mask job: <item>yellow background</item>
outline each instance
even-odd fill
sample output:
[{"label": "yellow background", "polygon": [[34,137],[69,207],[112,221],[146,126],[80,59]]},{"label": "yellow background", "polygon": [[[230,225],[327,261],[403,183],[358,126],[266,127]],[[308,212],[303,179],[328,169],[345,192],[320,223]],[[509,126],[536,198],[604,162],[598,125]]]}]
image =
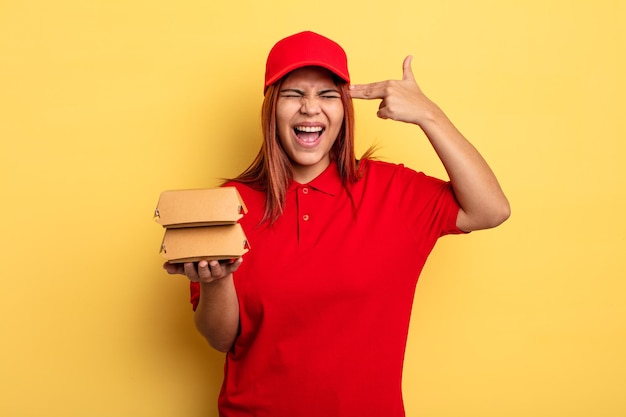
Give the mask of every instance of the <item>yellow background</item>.
[{"label": "yellow background", "polygon": [[[163,232],[151,216],[161,190],[213,186],[245,169],[259,147],[259,113],[265,57],[275,40],[305,28],[318,31],[340,42],[349,53],[353,82],[362,83],[400,77],[403,56],[414,54],[413,68],[420,85],[482,152],[498,175],[513,207],[513,217],[499,229],[440,240],[418,285],[405,366],[404,388],[407,416],[546,416],[626,416],[626,195],[625,145],[626,1],[571,1],[567,0],[387,1],[247,2],[114,0],[0,1],[0,199],[2,274],[0,293],[0,416],[189,416],[215,416],[223,356],[211,350],[194,330],[185,279],[164,274],[158,249]],[[357,109],[358,153],[377,143],[380,157],[440,176],[446,174],[418,128],[375,118],[376,102],[358,102]]]}]

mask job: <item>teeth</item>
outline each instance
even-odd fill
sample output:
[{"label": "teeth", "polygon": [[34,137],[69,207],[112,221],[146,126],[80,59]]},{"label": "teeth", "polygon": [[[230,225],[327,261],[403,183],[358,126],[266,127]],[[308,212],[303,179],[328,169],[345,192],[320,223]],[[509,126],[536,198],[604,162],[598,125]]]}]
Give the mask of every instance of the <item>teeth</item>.
[{"label": "teeth", "polygon": [[315,132],[320,132],[324,129],[322,127],[318,126],[314,127],[304,126],[297,126],[296,125],[295,130],[303,132],[310,132],[308,133]]}]

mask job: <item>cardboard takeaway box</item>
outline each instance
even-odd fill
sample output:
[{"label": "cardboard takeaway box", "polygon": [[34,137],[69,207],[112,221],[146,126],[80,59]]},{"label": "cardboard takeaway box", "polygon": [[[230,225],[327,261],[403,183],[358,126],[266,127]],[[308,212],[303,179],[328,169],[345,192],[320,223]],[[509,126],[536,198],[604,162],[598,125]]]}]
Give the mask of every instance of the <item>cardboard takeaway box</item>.
[{"label": "cardboard takeaway box", "polygon": [[208,226],[199,227],[166,229],[161,248],[162,255],[169,263],[196,262],[203,260],[226,260],[241,257],[248,251],[249,247],[243,230],[239,224],[232,225]]},{"label": "cardboard takeaway box", "polygon": [[182,190],[169,190],[161,193],[155,212],[155,218],[156,222],[167,228],[174,228],[234,224],[248,211],[239,193],[235,187],[220,187],[218,188]]},{"label": "cardboard takeaway box", "polygon": [[222,187],[217,188],[186,190],[170,190],[162,192],[155,212],[155,221],[163,226],[166,230],[161,246],[161,254],[169,263],[196,262],[202,260],[224,260],[240,257],[248,251],[249,247],[244,231],[238,222],[248,210],[235,187]]}]

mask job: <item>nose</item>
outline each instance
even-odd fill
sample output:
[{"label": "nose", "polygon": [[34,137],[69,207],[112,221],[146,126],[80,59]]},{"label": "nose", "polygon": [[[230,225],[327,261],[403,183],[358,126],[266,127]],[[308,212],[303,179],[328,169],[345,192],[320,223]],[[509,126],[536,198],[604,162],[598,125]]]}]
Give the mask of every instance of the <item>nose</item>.
[{"label": "nose", "polygon": [[304,96],[302,99],[300,111],[303,114],[312,115],[319,114],[321,110],[320,103],[320,98],[316,97]]}]

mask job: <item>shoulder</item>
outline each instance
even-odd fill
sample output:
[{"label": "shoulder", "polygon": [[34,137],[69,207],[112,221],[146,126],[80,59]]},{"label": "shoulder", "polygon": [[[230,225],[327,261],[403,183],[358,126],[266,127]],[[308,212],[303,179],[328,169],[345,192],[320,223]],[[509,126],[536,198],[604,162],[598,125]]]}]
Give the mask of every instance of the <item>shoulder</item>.
[{"label": "shoulder", "polygon": [[385,193],[393,193],[394,191],[405,194],[408,191],[423,194],[438,194],[442,192],[446,192],[451,188],[449,182],[445,180],[430,176],[421,171],[417,171],[402,164],[391,163],[377,160],[363,160],[362,172],[363,186],[367,188],[385,189]]},{"label": "shoulder", "polygon": [[242,197],[243,198],[247,197],[254,200],[261,199],[264,201],[265,197],[265,192],[259,189],[248,184],[243,183],[238,181],[230,180],[221,185],[223,187],[232,187],[236,188]]},{"label": "shoulder", "polygon": [[412,179],[425,177],[424,172],[419,172],[402,164],[393,163],[377,160],[368,159],[360,161],[363,176],[369,181],[383,182],[390,181],[393,179],[397,180],[401,178]]}]

